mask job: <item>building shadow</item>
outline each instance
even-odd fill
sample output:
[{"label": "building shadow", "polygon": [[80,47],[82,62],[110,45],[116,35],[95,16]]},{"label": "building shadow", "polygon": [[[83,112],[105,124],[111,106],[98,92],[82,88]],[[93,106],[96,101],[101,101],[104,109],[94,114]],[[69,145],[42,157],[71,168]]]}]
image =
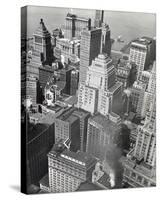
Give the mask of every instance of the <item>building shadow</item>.
[{"label": "building shadow", "polygon": [[10,185],[10,188],[18,192],[20,192],[20,186],[18,185]]}]

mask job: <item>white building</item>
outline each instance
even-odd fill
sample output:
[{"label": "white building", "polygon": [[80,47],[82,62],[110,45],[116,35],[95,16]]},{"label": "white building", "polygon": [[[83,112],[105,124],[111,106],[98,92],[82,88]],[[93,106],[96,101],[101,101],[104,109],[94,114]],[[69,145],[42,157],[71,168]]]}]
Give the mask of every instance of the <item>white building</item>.
[{"label": "white building", "polygon": [[97,111],[103,115],[105,116],[109,114],[112,110],[113,97],[117,98],[117,93],[121,93],[122,83],[116,81],[115,73],[115,69],[112,63],[112,59],[108,57],[109,56],[100,53],[96,59],[92,61],[92,65],[88,67],[86,80],[85,84],[80,84],[79,89],[78,103],[78,107],[79,107],[92,113],[92,114],[96,112]]}]

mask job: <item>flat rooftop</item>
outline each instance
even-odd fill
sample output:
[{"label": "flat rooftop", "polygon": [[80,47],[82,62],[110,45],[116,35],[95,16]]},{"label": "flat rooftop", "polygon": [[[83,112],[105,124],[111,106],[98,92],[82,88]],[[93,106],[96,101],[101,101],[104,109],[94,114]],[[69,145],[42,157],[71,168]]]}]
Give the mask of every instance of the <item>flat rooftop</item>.
[{"label": "flat rooftop", "polygon": [[133,45],[135,43],[142,45],[148,45],[152,43],[153,39],[148,37],[144,37],[146,36],[139,38],[138,38],[132,41],[131,45]]},{"label": "flat rooftop", "polygon": [[119,126],[115,123],[110,120],[106,117],[100,114],[96,114],[96,115],[90,118],[90,122],[91,121],[95,122],[98,126],[101,126],[106,133],[110,135],[112,135],[118,133],[119,129]]},{"label": "flat rooftop", "polygon": [[123,159],[122,162],[123,165],[132,169],[138,173],[144,176],[153,180],[154,182],[156,179],[155,173],[153,173],[152,168],[151,170],[150,166],[143,162],[140,164],[135,165],[135,162],[133,160],[129,159],[125,158],[127,159]]},{"label": "flat rooftop", "polygon": [[72,152],[67,149],[65,149],[62,153],[62,154],[72,158],[74,159],[82,162],[86,164],[84,165],[87,166],[96,161],[97,160],[93,157],[89,155],[85,152],[79,152],[81,151],[74,153],[76,152]]}]

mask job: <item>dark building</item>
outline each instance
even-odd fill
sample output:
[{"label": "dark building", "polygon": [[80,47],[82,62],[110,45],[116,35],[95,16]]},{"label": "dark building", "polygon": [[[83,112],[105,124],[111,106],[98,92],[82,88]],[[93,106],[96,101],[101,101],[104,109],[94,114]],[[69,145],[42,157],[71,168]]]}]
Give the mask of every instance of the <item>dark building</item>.
[{"label": "dark building", "polygon": [[109,57],[111,53],[111,45],[110,30],[109,25],[108,25],[104,23],[102,25],[102,45],[101,43],[102,47],[101,46],[102,50],[102,53],[107,53]]},{"label": "dark building", "polygon": [[96,10],[94,24],[94,26],[98,28],[102,27],[103,20],[104,16],[104,11],[102,10]]},{"label": "dark building", "polygon": [[63,93],[70,95],[70,89],[72,85],[71,84],[71,80],[72,68],[66,65],[65,64],[65,68],[59,69],[54,72],[54,73],[58,80],[59,81],[65,82],[65,86],[63,90]]},{"label": "dark building", "polygon": [[109,25],[107,25],[107,24],[103,22],[104,16],[104,11],[102,10],[96,10],[94,23],[94,27],[99,28],[103,29],[102,30],[101,46],[101,53],[107,53],[110,57],[111,50],[111,46],[110,31]]},{"label": "dark building", "polygon": [[26,145],[27,151],[27,164],[28,170],[27,168],[28,175],[28,179],[27,181],[28,185],[31,184],[38,184],[39,180],[46,174],[48,169],[47,160],[47,154],[50,150],[52,147],[54,143],[54,118],[52,114],[43,115],[43,118],[41,113],[34,113],[36,114],[31,114],[28,119],[27,126],[27,141]]},{"label": "dark building", "polygon": [[74,115],[78,117],[80,122],[80,151],[84,152],[86,151],[87,135],[87,131],[88,119],[90,115],[89,112],[85,111],[81,109],[78,109],[74,111],[73,114]]},{"label": "dark building", "polygon": [[53,75],[54,71],[53,67],[48,66],[50,65],[45,65],[40,67],[39,68],[39,83],[42,88],[42,92],[44,92],[44,89],[49,78]]},{"label": "dark building", "polygon": [[56,118],[55,123],[55,142],[57,142],[61,139],[65,140],[70,138],[71,142],[70,150],[76,152],[78,150],[80,150],[80,122],[78,117],[74,115],[73,114],[73,110],[74,112],[75,108],[71,108],[71,109],[64,111],[61,115]]},{"label": "dark building", "polygon": [[90,64],[91,65],[92,60],[96,58],[100,52],[101,44],[101,38],[102,32],[101,28],[91,28],[88,30],[89,29],[84,29],[81,33],[81,38],[80,55],[80,74],[79,81],[81,82],[85,82],[86,78],[86,74],[87,68]]}]

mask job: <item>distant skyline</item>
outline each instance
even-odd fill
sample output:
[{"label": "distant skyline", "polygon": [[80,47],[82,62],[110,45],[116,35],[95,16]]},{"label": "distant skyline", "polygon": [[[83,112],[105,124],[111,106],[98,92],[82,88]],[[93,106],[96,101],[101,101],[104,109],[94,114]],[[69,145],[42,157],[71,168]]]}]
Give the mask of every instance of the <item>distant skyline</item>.
[{"label": "distant skyline", "polygon": [[[105,22],[110,26],[111,32],[111,38],[117,38],[120,34],[126,43],[135,38],[143,36],[154,37],[156,36],[156,16],[155,14],[147,13],[129,12],[113,11],[105,11],[104,14],[104,22]],[[50,7],[32,6],[28,6],[28,10],[27,27],[28,37],[32,37],[32,35],[38,26],[39,24],[40,18],[43,18],[44,22],[46,26],[50,32],[51,33],[55,28],[60,27],[65,24],[65,18],[68,12],[73,12],[71,13],[75,14],[80,17],[84,17],[91,18],[93,23],[95,15],[95,10],[91,9],[66,8]]]}]

